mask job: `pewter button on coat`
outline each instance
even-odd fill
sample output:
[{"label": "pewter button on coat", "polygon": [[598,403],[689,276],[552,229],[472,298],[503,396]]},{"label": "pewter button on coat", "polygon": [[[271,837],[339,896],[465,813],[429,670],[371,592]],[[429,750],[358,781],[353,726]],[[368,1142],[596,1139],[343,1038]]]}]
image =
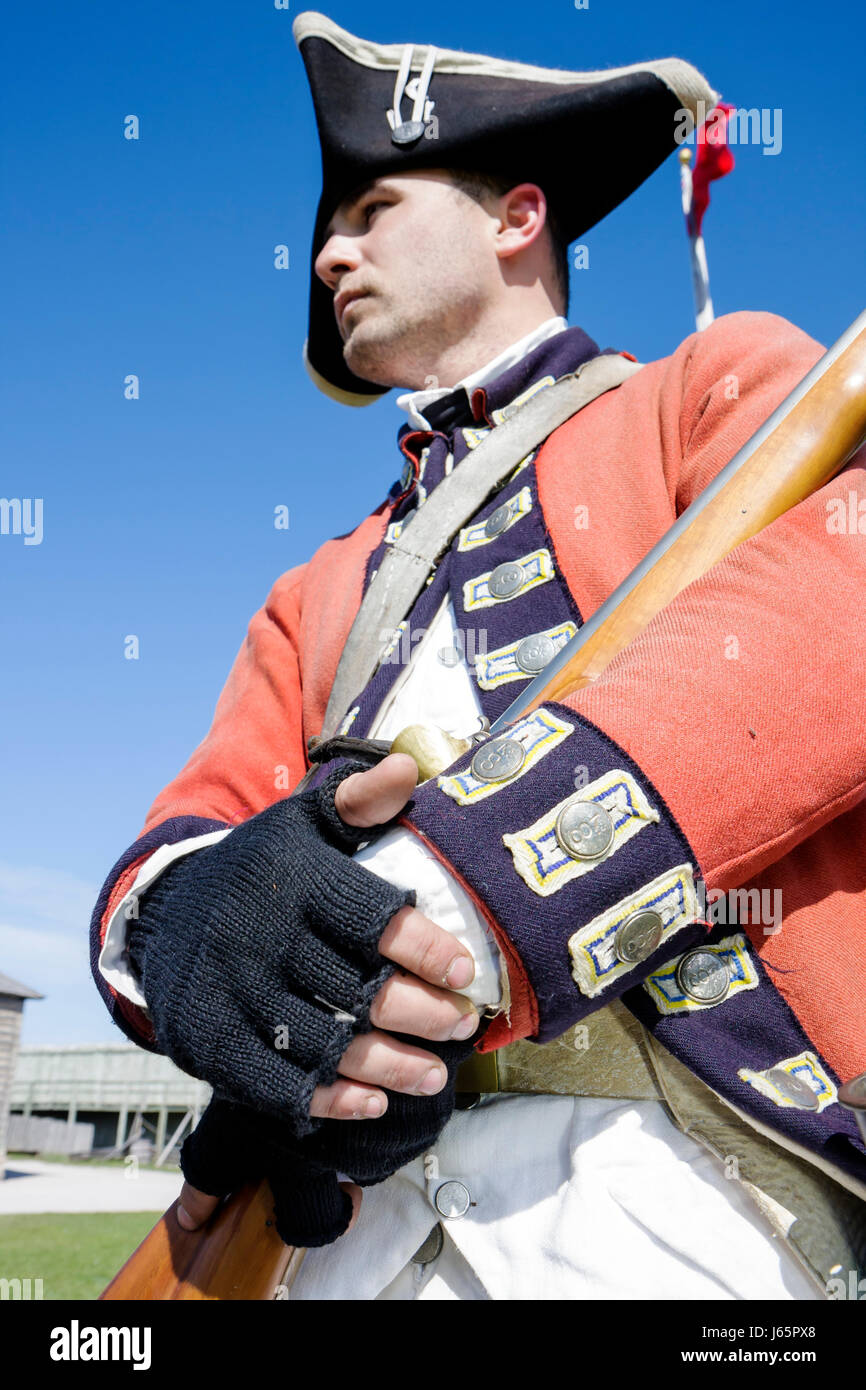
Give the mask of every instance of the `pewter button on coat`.
[{"label": "pewter button on coat", "polygon": [[472,760],[470,768],[472,774],[478,781],[491,782],[502,780],[511,776],[519,770],[525,761],[525,750],[517,740],[504,737],[493,740],[478,750]]},{"label": "pewter button on coat", "polygon": [[511,505],[507,503],[497,507],[487,520],[485,527],[485,535],[491,538],[497,536],[505,530],[511,517]]},{"label": "pewter button on coat", "polygon": [[514,656],[519,669],[528,674],[535,674],[543,670],[553,658],[555,654],[554,642],[545,632],[527,636],[520,644]]},{"label": "pewter button on coat", "polygon": [[799,1108],[813,1111],[818,1109],[820,1103],[818,1097],[812,1088],[806,1081],[782,1068],[773,1068],[765,1073],[766,1079],[772,1083],[783,1095]]},{"label": "pewter button on coat", "polygon": [[656,949],[661,940],[663,929],[663,922],[661,917],[656,911],[647,910],[634,913],[622,923],[615,936],[614,946],[617,957],[622,963],[633,964],[644,960]]},{"label": "pewter button on coat", "polygon": [[710,1004],[721,1002],[728,994],[731,982],[729,968],[724,958],[704,948],[696,948],[683,956],[677,968],[677,981],[680,989],[687,998],[699,1003]]},{"label": "pewter button on coat", "polygon": [[461,657],[461,652],[456,646],[447,646],[439,649],[437,654],[440,662],[447,667],[452,668],[459,664]]},{"label": "pewter button on coat", "polygon": [[509,561],[498,566],[492,571],[489,581],[489,590],[494,597],[502,599],[511,597],[521,589],[525,580],[525,573],[522,565],[515,561]]},{"label": "pewter button on coat", "polygon": [[466,1215],[471,1205],[471,1195],[468,1188],[461,1182],[454,1180],[450,1180],[441,1184],[436,1190],[434,1198],[434,1204],[440,1215],[447,1219],[458,1219]]},{"label": "pewter button on coat", "polygon": [[555,835],[560,846],[569,857],[582,860],[599,859],[611,845],[614,835],[613,821],[608,812],[595,801],[577,801],[565,806],[559,814],[555,826]]}]

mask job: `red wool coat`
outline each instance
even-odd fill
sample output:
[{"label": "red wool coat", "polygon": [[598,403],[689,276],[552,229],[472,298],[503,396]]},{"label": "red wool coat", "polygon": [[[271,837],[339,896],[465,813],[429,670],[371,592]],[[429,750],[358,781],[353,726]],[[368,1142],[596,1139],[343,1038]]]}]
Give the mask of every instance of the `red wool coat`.
[{"label": "red wool coat", "polygon": [[[866,726],[866,646],[861,609],[866,563],[866,533],[839,526],[840,500],[866,496],[863,453],[842,474],[690,585],[609,668],[597,683],[549,711],[572,732],[518,783],[472,805],[436,781],[420,789],[408,825],[428,840],[490,921],[508,961],[512,1002],[484,1039],[487,1048],[526,1036],[545,1039],[618,993],[677,1056],[740,1108],[863,1179],[866,1161],[852,1117],[834,1099],[834,1085],[866,1070]],[[723,317],[582,410],[548,438],[515,486],[529,486],[535,522],[543,527],[554,575],[585,621],[820,357],[820,346],[786,321],[760,312]],[[285,767],[284,786],[294,786],[306,770],[306,738],[319,732],[339,656],[361,599],[370,557],[384,537],[395,504],[382,505],[349,536],[326,543],[309,562],[280,576],[250,627],[219,700],[210,732],[152,806],[139,840],[111,872],[94,917],[94,952],[141,862],[162,842],[241,822],[278,798],[274,777]],[[739,918],[754,986],[710,1010],[659,1006],[665,970],[697,937],[673,935],[647,962],[611,971],[589,937],[619,907],[637,904],[641,886],[687,862],[710,893],[744,887],[781,895],[781,925]],[[656,820],[608,863],[560,887],[525,868],[545,834],[539,820],[574,792],[574,767],[585,763],[597,778],[619,768],[635,796],[648,798]],[[822,1113],[803,1113],[753,1077],[804,1052],[814,1059]],[[109,1004],[124,1029],[147,1045],[151,1033],[145,1015],[102,985]],[[475,572],[490,568],[480,553]]]}]

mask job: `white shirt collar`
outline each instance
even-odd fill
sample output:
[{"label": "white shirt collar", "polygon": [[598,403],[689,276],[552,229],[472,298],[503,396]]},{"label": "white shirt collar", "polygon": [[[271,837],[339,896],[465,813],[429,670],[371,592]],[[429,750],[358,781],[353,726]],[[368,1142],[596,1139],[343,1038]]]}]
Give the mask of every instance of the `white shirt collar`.
[{"label": "white shirt collar", "polygon": [[408,413],[410,425],[418,429],[429,429],[429,424],[422,413],[427,405],[450,394],[461,386],[465,389],[468,395],[477,387],[496,378],[541,343],[554,335],[567,329],[568,323],[566,317],[558,316],[549,319],[515,342],[492,360],[451,387],[419,390],[402,394],[396,398],[396,405]]}]

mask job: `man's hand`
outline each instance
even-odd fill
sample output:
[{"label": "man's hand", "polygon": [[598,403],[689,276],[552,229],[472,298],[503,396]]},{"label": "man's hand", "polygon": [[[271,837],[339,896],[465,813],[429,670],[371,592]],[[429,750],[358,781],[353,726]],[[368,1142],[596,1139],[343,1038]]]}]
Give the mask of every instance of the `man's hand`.
[{"label": "man's hand", "polygon": [[[438,1094],[448,1079],[442,1060],[430,1053],[387,1036],[390,1031],[438,1041],[468,1039],[477,1029],[479,1018],[473,1006],[454,992],[470,985],[475,969],[472,957],[454,938],[413,907],[405,907],[392,918],[379,943],[379,953],[407,971],[388,980],[376,996],[369,1015],[375,1029],[353,1040],[339,1062],[339,1078],[333,1085],[315,1088],[310,1114],[333,1119],[372,1119],[384,1114],[388,1097],[378,1087],[418,1096]],[[397,815],[408,801],[417,782],[417,768],[411,756],[394,753],[370,770],[350,776],[338,787],[334,802],[341,819],[354,828],[382,825]]]},{"label": "man's hand", "polygon": [[[361,840],[374,838],[408,801],[418,778],[413,759],[395,754],[373,769],[353,774],[338,770],[322,788],[276,803],[214,846],[173,865],[146,897],[139,921],[144,987],[162,1046],[180,1065],[214,1084],[215,1099],[181,1156],[186,1182],[178,1209],[178,1223],[192,1230],[208,1218],[218,1199],[247,1178],[268,1175],[277,1202],[278,1228],[291,1243],[319,1244],[337,1237],[356,1211],[361,1192],[351,1184],[339,1190],[334,1172],[348,1172],[361,1183],[380,1181],[431,1143],[452,1111],[456,1071],[480,1022],[474,1005],[454,992],[474,978],[474,962],[465,948],[411,905],[414,897],[346,858]],[[359,1129],[341,1122],[353,1118],[379,1121]],[[284,1030],[286,1052],[267,1037]],[[436,1044],[431,1052],[413,1043],[414,1037]]]}]

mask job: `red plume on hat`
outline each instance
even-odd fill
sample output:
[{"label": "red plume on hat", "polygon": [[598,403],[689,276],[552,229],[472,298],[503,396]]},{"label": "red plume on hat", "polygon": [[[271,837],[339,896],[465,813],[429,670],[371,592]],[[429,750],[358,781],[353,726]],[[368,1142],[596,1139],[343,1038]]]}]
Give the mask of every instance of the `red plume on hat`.
[{"label": "red plume on hat", "polygon": [[689,230],[696,236],[701,235],[703,218],[710,201],[709,183],[730,173],[735,165],[734,155],[729,146],[727,135],[727,117],[735,109],[731,104],[719,102],[697,133],[698,149],[692,176],[692,198]]}]

